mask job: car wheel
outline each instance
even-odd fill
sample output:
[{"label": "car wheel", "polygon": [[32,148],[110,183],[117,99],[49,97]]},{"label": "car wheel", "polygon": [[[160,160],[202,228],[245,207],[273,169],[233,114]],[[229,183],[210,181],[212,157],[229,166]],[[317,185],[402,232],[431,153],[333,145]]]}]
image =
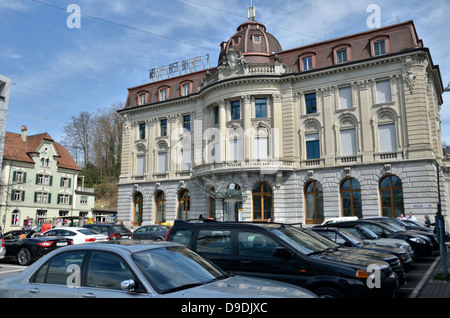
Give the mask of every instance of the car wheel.
[{"label": "car wheel", "polygon": [[320,287],[313,291],[319,298],[347,298],[345,294],[343,292],[336,288],[330,287]]},{"label": "car wheel", "polygon": [[17,260],[20,265],[28,265],[31,261],[31,255],[30,251],[26,248],[21,248],[17,254],[16,257]]},{"label": "car wheel", "polygon": [[163,239],[159,237],[155,238],[156,243],[157,242],[159,242],[163,241]]}]

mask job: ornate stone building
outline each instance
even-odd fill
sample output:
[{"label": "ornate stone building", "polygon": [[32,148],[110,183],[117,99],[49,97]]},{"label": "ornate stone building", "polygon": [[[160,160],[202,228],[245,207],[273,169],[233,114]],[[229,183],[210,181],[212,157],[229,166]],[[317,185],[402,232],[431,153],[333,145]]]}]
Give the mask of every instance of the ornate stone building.
[{"label": "ornate stone building", "polygon": [[[170,221],[179,218],[213,217],[219,220],[270,221],[310,224],[320,223],[323,219],[341,216],[395,216],[412,211],[419,219],[436,213],[438,200],[436,164],[444,165],[441,141],[440,115],[443,87],[438,66],[434,65],[429,50],[419,38],[411,21],[291,49],[284,50],[274,36],[267,32],[264,25],[255,21],[249,21],[240,25],[234,35],[220,46],[221,51],[217,67],[175,76],[130,88],[125,107],[121,112],[125,119],[119,197],[118,218],[132,225]],[[448,210],[446,176],[441,172],[441,196],[444,215]]]}]

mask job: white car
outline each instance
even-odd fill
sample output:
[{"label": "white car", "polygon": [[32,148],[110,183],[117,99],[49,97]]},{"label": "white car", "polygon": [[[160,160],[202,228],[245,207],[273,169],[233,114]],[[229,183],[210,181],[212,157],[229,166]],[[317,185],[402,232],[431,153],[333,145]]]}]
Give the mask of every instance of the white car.
[{"label": "white car", "polygon": [[107,241],[109,240],[108,236],[104,235],[92,230],[87,228],[77,227],[64,227],[60,228],[55,228],[47,231],[41,234],[43,236],[56,236],[69,238],[73,240],[73,244],[77,244],[98,242]]}]

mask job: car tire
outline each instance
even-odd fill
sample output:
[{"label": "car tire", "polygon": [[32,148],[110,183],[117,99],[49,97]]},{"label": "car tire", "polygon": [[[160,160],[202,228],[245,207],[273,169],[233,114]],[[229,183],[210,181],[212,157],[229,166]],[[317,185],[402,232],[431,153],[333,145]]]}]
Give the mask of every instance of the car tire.
[{"label": "car tire", "polygon": [[31,262],[31,255],[30,251],[26,248],[21,248],[17,254],[16,255],[17,262],[21,265],[29,265]]},{"label": "car tire", "polygon": [[312,291],[320,298],[347,298],[347,296],[340,290],[336,288],[332,287],[320,287]]},{"label": "car tire", "polygon": [[163,239],[159,237],[155,238],[156,243],[157,242],[159,242],[163,241]]}]

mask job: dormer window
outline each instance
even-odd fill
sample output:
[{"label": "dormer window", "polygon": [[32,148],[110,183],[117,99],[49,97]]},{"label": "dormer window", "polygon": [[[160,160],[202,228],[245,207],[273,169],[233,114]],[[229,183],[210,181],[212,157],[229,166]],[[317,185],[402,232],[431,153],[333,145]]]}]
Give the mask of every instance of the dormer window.
[{"label": "dormer window", "polygon": [[146,95],[145,93],[141,93],[139,96],[138,101],[139,99],[139,105],[145,105],[146,103]]},{"label": "dormer window", "polygon": [[371,53],[373,57],[385,55],[389,52],[389,37],[387,36],[377,36],[377,37],[370,39],[370,43]]},{"label": "dormer window", "polygon": [[315,53],[311,52],[312,53],[304,53],[299,56],[299,59],[300,71],[303,71],[301,72],[312,70],[315,66]]},{"label": "dormer window", "polygon": [[350,45],[348,44],[343,44],[345,45],[340,45],[336,47],[333,50],[334,54],[334,63],[337,64],[341,64],[346,63],[351,60],[350,51]]},{"label": "dormer window", "polygon": [[158,92],[158,100],[160,101],[164,101],[168,99],[169,93],[169,88],[167,87],[162,87],[164,88],[160,88]]}]

